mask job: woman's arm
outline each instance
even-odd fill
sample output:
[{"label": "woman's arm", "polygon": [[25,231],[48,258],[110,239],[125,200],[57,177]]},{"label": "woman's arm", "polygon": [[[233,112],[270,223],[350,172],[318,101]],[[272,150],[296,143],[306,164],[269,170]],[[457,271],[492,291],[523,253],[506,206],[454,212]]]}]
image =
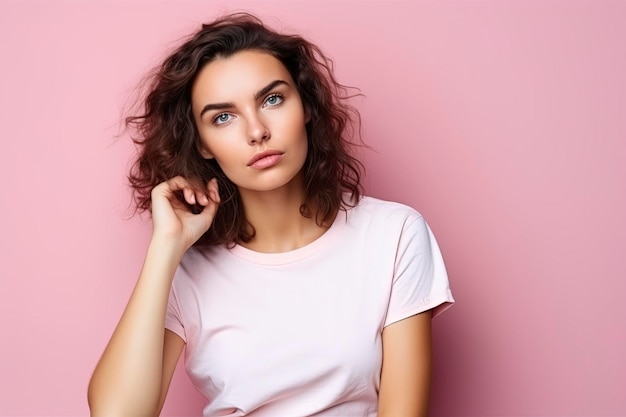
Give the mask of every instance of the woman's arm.
[{"label": "woman's arm", "polygon": [[[178,177],[158,185],[152,193],[153,234],[138,281],[122,316],[92,376],[88,391],[88,399],[92,417],[99,416],[130,416],[137,417],[158,415],[173,372],[184,343],[180,337],[164,330],[167,305],[170,289],[175,271],[184,253],[210,226],[219,201],[216,182],[210,182],[206,193],[195,193],[184,179]],[[204,210],[197,216],[175,197],[176,190],[182,190],[188,203],[193,204],[197,202],[204,206]]]},{"label": "woman's arm", "polygon": [[431,340],[431,312],[430,310],[388,325],[382,332],[383,360],[379,396],[378,417],[427,417],[429,403],[432,353]]},{"label": "woman's arm", "polygon": [[125,310],[93,374],[88,391],[88,399],[92,416],[153,416],[160,397],[163,375],[162,368],[164,349],[164,325],[168,296],[174,271],[180,260],[180,255],[174,253],[158,241],[152,241],[149,247],[143,269]]},{"label": "woman's arm", "polygon": [[158,416],[162,410],[171,381],[174,372],[181,353],[185,345],[184,341],[180,336],[169,330],[165,330],[162,369],[162,383],[158,405],[154,415]]}]

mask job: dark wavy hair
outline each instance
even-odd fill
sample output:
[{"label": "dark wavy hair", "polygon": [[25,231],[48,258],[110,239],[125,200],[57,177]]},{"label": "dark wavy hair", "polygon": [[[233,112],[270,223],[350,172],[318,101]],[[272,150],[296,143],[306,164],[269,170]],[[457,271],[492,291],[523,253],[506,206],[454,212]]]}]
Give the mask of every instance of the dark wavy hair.
[{"label": "dark wavy hair", "polygon": [[[199,189],[203,189],[211,178],[217,178],[221,202],[211,227],[195,244],[204,245],[231,244],[250,241],[254,235],[254,229],[245,218],[241,199],[236,186],[227,177],[214,159],[204,159],[199,152],[199,135],[192,115],[191,88],[199,71],[213,59],[228,57],[242,50],[260,50],[277,58],[288,70],[311,118],[306,127],[308,137],[308,153],[303,169],[305,200],[300,209],[302,216],[313,217],[320,226],[330,223],[339,210],[355,205],[362,195],[361,178],[364,166],[352,155],[353,145],[361,145],[359,112],[347,102],[352,96],[348,94],[348,88],[337,82],[333,72],[333,62],[315,45],[296,35],[282,34],[268,28],[256,17],[247,13],[235,13],[221,17],[209,24],[203,24],[200,30],[190,36],[144,79],[135,114],[126,118],[126,125],[139,152],[128,177],[132,189],[137,211],[151,211],[151,190],[160,183],[175,176],[183,176]],[[351,196],[347,201],[342,196],[346,192]]]}]

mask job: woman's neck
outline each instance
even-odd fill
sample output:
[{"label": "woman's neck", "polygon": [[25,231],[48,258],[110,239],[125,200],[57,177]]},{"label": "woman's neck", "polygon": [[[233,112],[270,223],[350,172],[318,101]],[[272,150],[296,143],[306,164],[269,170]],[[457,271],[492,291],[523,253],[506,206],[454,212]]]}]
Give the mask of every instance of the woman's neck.
[{"label": "woman's neck", "polygon": [[329,228],[317,225],[315,217],[304,217],[300,212],[300,208],[304,201],[304,190],[300,181],[294,181],[284,187],[272,191],[254,192],[247,190],[240,190],[246,218],[255,230],[255,236],[251,241],[244,243],[238,242],[243,246],[254,251],[272,253],[289,251],[305,246],[318,238]]}]

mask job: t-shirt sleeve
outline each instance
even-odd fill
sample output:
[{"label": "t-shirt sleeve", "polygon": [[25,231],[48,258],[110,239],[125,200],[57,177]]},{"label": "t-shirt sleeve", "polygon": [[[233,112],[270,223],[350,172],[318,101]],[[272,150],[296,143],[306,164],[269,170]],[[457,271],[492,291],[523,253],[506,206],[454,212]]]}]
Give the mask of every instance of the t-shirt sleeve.
[{"label": "t-shirt sleeve", "polygon": [[174,285],[172,285],[169,296],[168,301],[165,320],[165,328],[175,333],[179,336],[186,342],[186,337],[183,323],[181,318],[181,314],[179,306],[178,299]]},{"label": "t-shirt sleeve", "polygon": [[384,326],[388,325],[416,314],[433,309],[433,318],[451,306],[454,301],[449,285],[448,277],[440,250],[433,234],[423,217],[407,219],[399,240],[389,305]]}]

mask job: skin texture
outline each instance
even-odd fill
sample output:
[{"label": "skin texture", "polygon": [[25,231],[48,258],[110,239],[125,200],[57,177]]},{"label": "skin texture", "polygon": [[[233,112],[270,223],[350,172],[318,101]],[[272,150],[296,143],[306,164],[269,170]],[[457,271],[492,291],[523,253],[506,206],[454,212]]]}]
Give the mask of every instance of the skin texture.
[{"label": "skin texture", "polygon": [[431,311],[422,313],[391,324],[384,329],[382,334],[383,352],[383,362],[379,394],[378,417],[428,417],[428,411],[430,387],[432,350],[431,345]]},{"label": "skin texture", "polygon": [[[293,182],[304,164],[307,153],[307,136],[305,128],[306,118],[301,100],[290,74],[278,60],[268,54],[257,51],[242,51],[230,57],[215,60],[200,71],[192,89],[192,104],[194,116],[202,144],[200,150],[204,158],[215,158],[224,172],[238,187],[242,194],[248,194],[276,190]],[[281,161],[272,169],[256,169],[247,165],[254,155],[269,150],[281,153]],[[229,104],[218,109],[208,110],[202,113],[203,109],[217,104]]]},{"label": "skin texture", "polygon": [[[201,141],[199,149],[204,158],[214,158],[240,191],[246,217],[257,233],[245,246],[259,252],[284,252],[308,245],[328,229],[299,214],[304,197],[301,171],[307,155],[306,124],[309,118],[289,73],[280,62],[270,55],[257,51],[242,51],[231,56],[212,61],[201,70],[192,88],[192,109]],[[185,252],[210,226],[219,204],[218,184],[212,179],[204,190],[195,189],[181,176],[159,184],[152,192],[153,233],[139,278],[125,310],[95,370],[89,385],[88,398],[92,416],[159,416],[177,362],[184,347],[184,340],[164,328],[167,301],[175,270]],[[421,417],[427,415],[430,368],[430,311],[387,326],[383,332],[383,367],[381,377],[379,417]],[[266,150],[277,154],[268,166],[249,166],[253,157]],[[180,190],[189,204],[199,204],[205,208],[200,214],[193,214],[174,195]]]},{"label": "skin texture", "polygon": [[[303,181],[301,171],[307,155],[307,143],[306,124],[309,118],[291,76],[281,62],[267,53],[251,50],[239,52],[229,57],[215,60],[201,70],[192,88],[192,109],[201,141],[200,151],[204,158],[215,158],[229,179],[237,185],[243,202],[245,215],[256,231],[255,237],[249,242],[239,244],[260,252],[284,252],[304,246],[321,236],[327,228],[318,226],[313,219],[301,216],[299,209],[304,200]],[[264,151],[280,152],[280,161],[270,168],[260,169],[249,166],[250,159]]]},{"label": "skin texture", "polygon": [[[168,296],[175,270],[185,252],[210,225],[219,203],[219,197],[215,181],[209,182],[207,189],[194,191],[183,178],[177,177],[160,184],[152,191],[153,213],[153,234],[139,278],[124,312],[92,376],[88,391],[88,400],[92,416],[154,416],[159,414],[177,361],[184,344],[180,338],[164,330],[165,314]],[[197,201],[205,207],[201,214],[194,215],[174,196],[175,190],[183,190],[187,202]]]}]

